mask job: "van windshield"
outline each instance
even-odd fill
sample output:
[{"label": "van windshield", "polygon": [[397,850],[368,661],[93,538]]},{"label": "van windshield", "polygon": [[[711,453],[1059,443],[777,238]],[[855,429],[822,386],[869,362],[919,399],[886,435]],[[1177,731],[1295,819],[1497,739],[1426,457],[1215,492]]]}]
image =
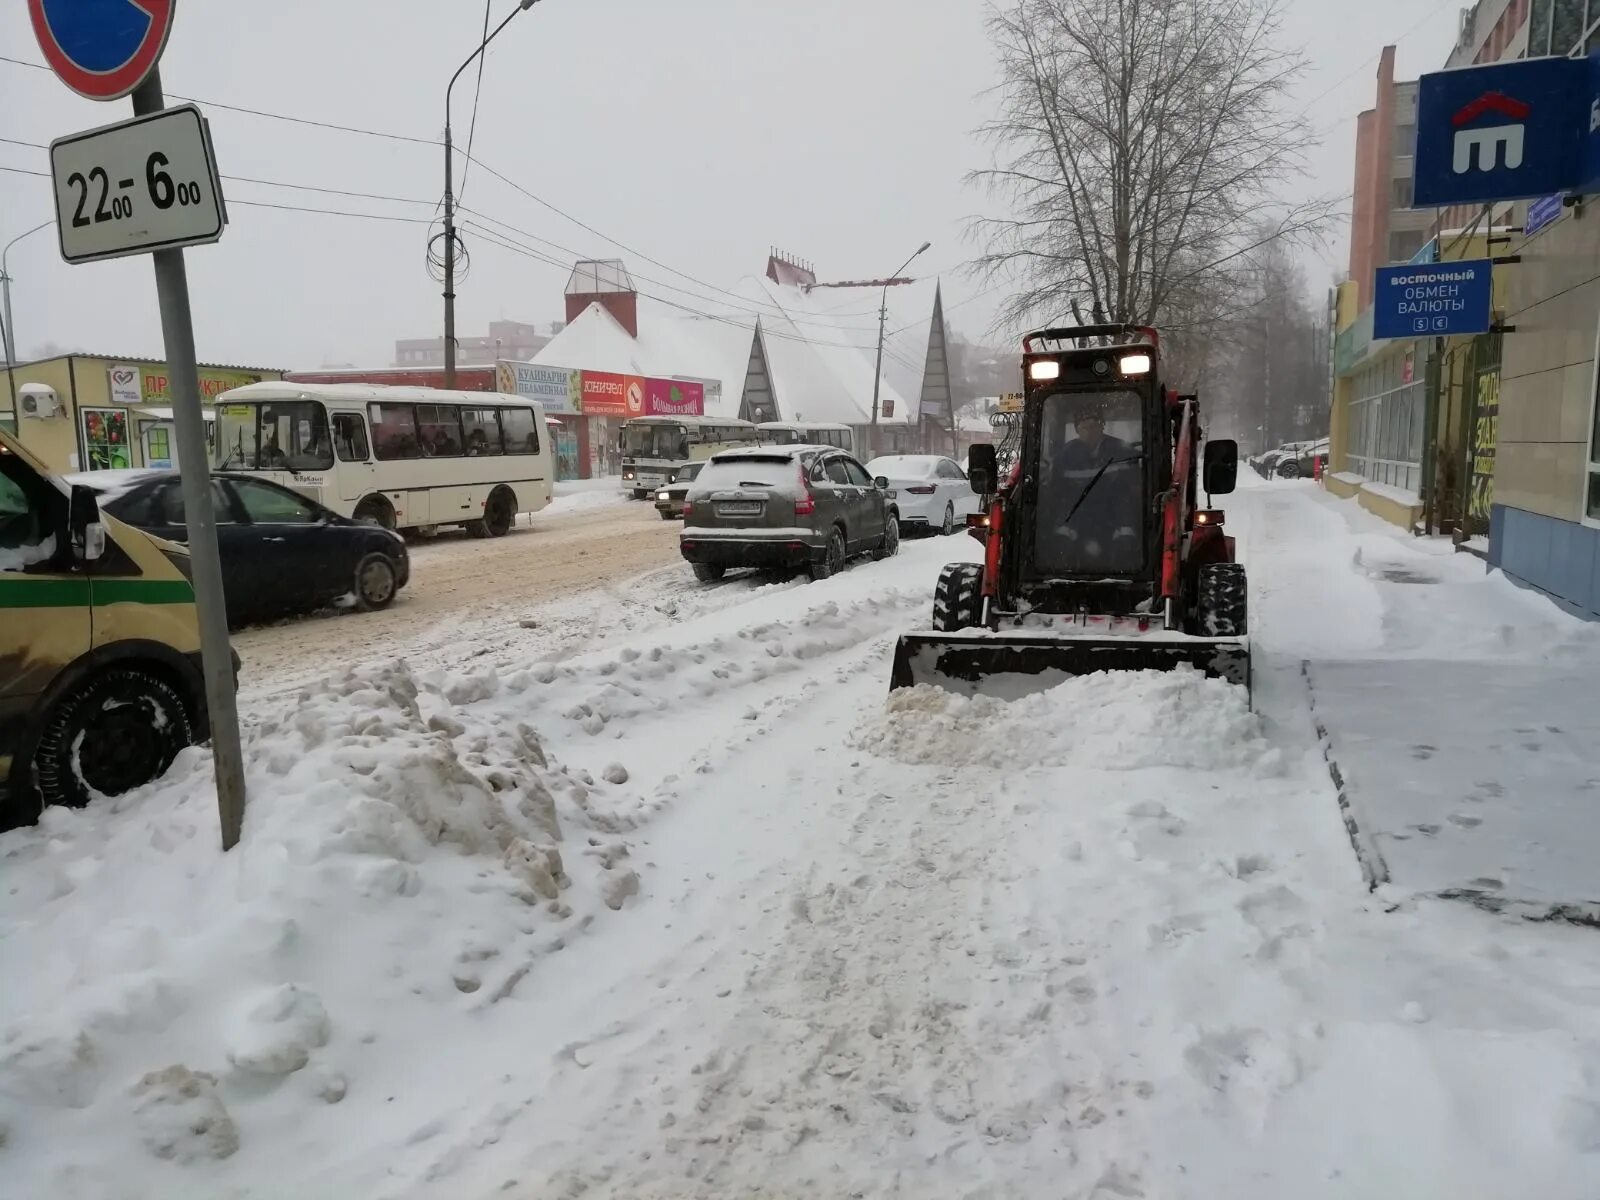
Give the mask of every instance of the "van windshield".
[{"label": "van windshield", "polygon": [[334,460],[325,411],[320,403],[313,401],[279,401],[255,404],[225,404],[219,407],[216,423],[217,468],[227,470],[317,471],[332,469]]}]

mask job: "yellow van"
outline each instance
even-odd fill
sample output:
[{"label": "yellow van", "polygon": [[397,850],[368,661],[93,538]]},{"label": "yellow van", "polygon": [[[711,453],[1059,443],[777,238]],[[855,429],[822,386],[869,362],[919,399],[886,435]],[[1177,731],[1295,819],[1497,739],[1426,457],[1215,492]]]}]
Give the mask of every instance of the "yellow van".
[{"label": "yellow van", "polygon": [[181,749],[208,736],[196,614],[186,551],[101,514],[91,489],[68,486],[12,438],[0,431],[0,830],[32,821],[46,804],[84,805],[96,794],[119,794],[164,774]]}]

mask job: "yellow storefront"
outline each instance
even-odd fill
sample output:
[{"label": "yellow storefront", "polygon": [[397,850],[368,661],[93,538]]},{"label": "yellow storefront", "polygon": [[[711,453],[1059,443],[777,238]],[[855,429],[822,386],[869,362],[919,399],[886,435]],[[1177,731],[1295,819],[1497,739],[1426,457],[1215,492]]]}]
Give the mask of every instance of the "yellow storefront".
[{"label": "yellow storefront", "polygon": [[[137,467],[171,467],[177,464],[169,373],[162,361],[75,354],[21,364],[0,374],[7,377],[0,389],[0,425],[15,432],[22,443],[56,472]],[[201,363],[199,373],[202,402],[209,406],[219,393],[249,383],[282,378],[281,370]]]}]

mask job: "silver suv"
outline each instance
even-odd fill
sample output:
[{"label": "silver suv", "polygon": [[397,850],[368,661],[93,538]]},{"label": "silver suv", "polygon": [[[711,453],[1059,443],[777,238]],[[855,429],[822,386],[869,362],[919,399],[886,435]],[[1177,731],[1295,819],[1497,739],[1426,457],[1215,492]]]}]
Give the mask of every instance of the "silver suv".
[{"label": "silver suv", "polygon": [[848,558],[866,553],[879,560],[896,554],[899,546],[898,510],[886,480],[873,480],[856,458],[833,447],[801,445],[741,448],[714,455],[695,479],[684,502],[684,527],[680,534],[680,551],[701,581],[718,580],[729,567],[806,569],[814,581],[842,571]]}]

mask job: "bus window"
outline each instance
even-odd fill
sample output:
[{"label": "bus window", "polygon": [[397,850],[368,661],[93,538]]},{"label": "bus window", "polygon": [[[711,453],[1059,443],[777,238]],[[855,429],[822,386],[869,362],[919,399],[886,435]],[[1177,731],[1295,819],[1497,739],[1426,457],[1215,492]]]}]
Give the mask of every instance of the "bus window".
[{"label": "bus window", "polygon": [[540,448],[537,424],[532,410],[523,408],[506,408],[499,410],[504,430],[506,452],[510,454],[539,454]]},{"label": "bus window", "polygon": [[372,427],[372,438],[378,460],[414,459],[422,456],[417,438],[415,412],[412,405],[374,403],[369,410]]},{"label": "bus window", "polygon": [[416,410],[418,438],[423,454],[434,457],[447,457],[460,456],[462,452],[461,428],[458,408],[446,405],[420,405]]},{"label": "bus window", "polygon": [[366,462],[370,455],[365,423],[358,413],[335,413],[332,417],[335,451],[340,461]]},{"label": "bus window", "polygon": [[478,456],[501,455],[504,451],[499,413],[494,409],[462,409],[461,415],[466,441],[467,456]]}]

